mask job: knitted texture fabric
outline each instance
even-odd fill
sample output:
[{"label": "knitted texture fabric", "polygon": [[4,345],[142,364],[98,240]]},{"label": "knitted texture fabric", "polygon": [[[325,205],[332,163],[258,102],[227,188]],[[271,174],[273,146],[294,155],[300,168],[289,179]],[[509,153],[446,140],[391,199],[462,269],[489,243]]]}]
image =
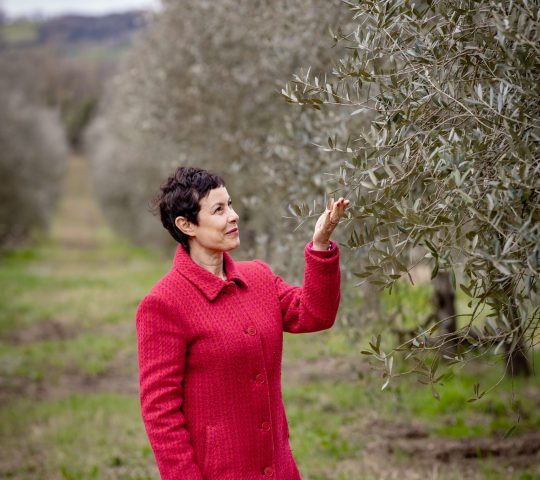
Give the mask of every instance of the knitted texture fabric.
[{"label": "knitted texture fabric", "polygon": [[339,248],[332,240],[329,251],[312,251],[312,241],[304,248],[305,268],[303,286],[293,286],[274,274],[268,265],[259,260],[237,262],[224,251],[225,281],[195,263],[182,246],[178,246],[172,268],[140,303],[136,317],[142,418],[163,480],[301,480],[290,448],[288,426],[281,392],[281,371],[283,332],[299,333],[314,332],[330,328],[335,320],[340,300]]}]

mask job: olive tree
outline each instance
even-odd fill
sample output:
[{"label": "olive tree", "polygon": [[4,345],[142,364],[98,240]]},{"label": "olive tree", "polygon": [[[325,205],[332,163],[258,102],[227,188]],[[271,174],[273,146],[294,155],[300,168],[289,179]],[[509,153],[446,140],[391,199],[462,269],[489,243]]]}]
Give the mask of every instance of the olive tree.
[{"label": "olive tree", "polygon": [[[396,282],[409,278],[413,264],[430,262],[433,279],[443,272],[449,273],[453,287],[469,297],[468,310],[460,315],[457,332],[441,336],[436,322],[417,329],[413,337],[392,351],[384,352],[377,338],[366,353],[382,361],[386,385],[392,376],[392,356],[397,350],[417,359],[416,371],[426,383],[434,383],[441,377],[435,372],[446,342],[455,342],[458,352],[448,360],[462,363],[468,351],[505,352],[509,373],[530,373],[527,355],[539,326],[540,228],[540,103],[538,99],[540,80],[540,6],[535,1],[446,0],[414,2],[403,0],[361,0],[342,2],[350,14],[351,24],[332,30],[333,41],[346,47],[345,55],[336,55],[333,68],[322,74],[299,71],[281,92],[288,102],[326,112],[345,111],[351,120],[361,116],[369,120],[369,127],[361,130],[346,122],[342,136],[330,136],[325,149],[342,155],[342,164],[337,174],[342,194],[352,200],[347,222],[350,248],[363,252],[363,262],[357,266],[357,277],[391,291]],[[423,357],[435,352],[433,363]]]},{"label": "olive tree", "polygon": [[307,194],[319,196],[321,204],[326,188],[323,173],[334,161],[316,150],[304,130],[294,128],[300,115],[315,123],[318,112],[298,112],[291,116],[289,107],[280,100],[280,79],[293,73],[305,58],[310,58],[318,72],[327,67],[333,51],[323,34],[328,24],[336,22],[344,15],[337,2],[316,1],[274,1],[222,0],[210,2],[190,0],[186,2],[165,1],[149,30],[136,44],[133,52],[110,87],[100,107],[98,117],[86,141],[91,157],[96,188],[105,212],[116,226],[133,239],[143,243],[155,243],[162,230],[158,221],[148,214],[148,203],[162,178],[179,165],[198,165],[221,173],[225,178],[241,219],[242,253],[247,257],[260,256],[297,272],[303,257],[297,254],[292,263],[287,251],[309,239],[305,231],[292,232],[296,223],[280,218],[289,214],[287,207],[292,197]]},{"label": "olive tree", "polygon": [[32,234],[47,227],[60,192],[61,179],[67,164],[67,142],[57,112],[43,105],[41,85],[30,62],[15,55],[3,53],[0,62],[2,73],[0,80],[0,102],[2,106],[0,110],[0,177],[2,181],[0,192],[0,248],[11,248],[29,240]]}]

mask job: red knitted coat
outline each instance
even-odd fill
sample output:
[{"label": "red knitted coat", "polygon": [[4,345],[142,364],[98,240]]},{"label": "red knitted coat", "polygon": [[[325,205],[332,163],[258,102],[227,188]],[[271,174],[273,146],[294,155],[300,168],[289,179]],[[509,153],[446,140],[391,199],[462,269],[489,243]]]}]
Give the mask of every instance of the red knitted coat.
[{"label": "red knitted coat", "polygon": [[302,287],[290,285],[272,272],[268,265],[260,260],[237,262],[224,251],[225,281],[196,264],[182,246],[178,246],[172,269],[153,288],[140,304],[136,315],[140,379],[140,394],[142,417],[163,480],[261,480],[268,477],[277,480],[297,480],[301,478],[290,450],[288,428],[281,392],[281,370],[283,331],[294,333],[314,332],[330,328],[334,323],[340,300],[339,248],[333,240],[329,251],[312,251],[312,242],[306,244],[304,281]]}]

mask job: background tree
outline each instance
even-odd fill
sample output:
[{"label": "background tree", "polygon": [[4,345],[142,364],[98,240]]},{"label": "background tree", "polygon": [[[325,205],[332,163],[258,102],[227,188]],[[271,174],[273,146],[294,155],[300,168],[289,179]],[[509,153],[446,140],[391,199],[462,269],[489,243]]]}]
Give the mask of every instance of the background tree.
[{"label": "background tree", "polygon": [[45,20],[9,19],[0,14],[0,98],[2,102],[0,133],[0,171],[4,183],[1,194],[0,217],[0,243],[3,247],[16,245],[30,236],[33,230],[47,225],[60,190],[60,183],[66,166],[68,145],[74,149],[79,149],[83,130],[91,118],[105,80],[111,76],[118,58],[127,48],[133,31],[144,26],[144,16],[140,11],[101,17],[65,16]]},{"label": "background tree", "polygon": [[[443,271],[449,272],[452,284],[470,297],[468,313],[460,319],[458,331],[447,338],[457,343],[458,353],[453,360],[462,361],[466,352],[474,348],[506,347],[508,370],[513,373],[529,373],[526,351],[534,345],[534,334],[539,326],[540,222],[539,91],[539,3],[522,0],[508,3],[485,0],[449,0],[420,2],[368,1],[347,2],[354,23],[333,33],[334,41],[347,47],[346,55],[336,56],[334,70],[323,75],[299,73],[282,92],[290,103],[331,110],[339,108],[354,117],[367,114],[372,121],[368,129],[347,128],[346,136],[329,138],[329,148],[348,157],[339,171],[342,193],[354,201],[349,215],[349,247],[362,251],[366,262],[358,275],[390,291],[397,280],[410,276],[412,247],[424,249],[420,262],[430,262],[433,278]],[[429,383],[435,381],[436,360],[431,366],[420,357],[443,346],[433,323],[401,347],[418,359],[418,372]],[[376,341],[372,353],[385,363],[385,375],[390,379],[392,363]]]},{"label": "background tree", "polygon": [[0,59],[0,102],[2,106],[0,110],[0,176],[2,180],[2,187],[0,191],[0,248],[10,248],[28,240],[32,233],[47,226],[60,192],[60,180],[67,164],[67,144],[57,112],[47,107],[42,100],[43,85],[29,62],[23,61],[19,56],[3,53]]},{"label": "background tree", "polygon": [[[262,2],[222,0],[216,2],[198,1],[179,2],[166,1],[148,34],[138,42],[131,58],[127,60],[101,105],[100,114],[87,138],[96,188],[105,212],[112,224],[140,243],[170,245],[158,221],[148,214],[148,204],[160,181],[179,164],[194,164],[218,171],[226,178],[240,215],[242,228],[242,254],[247,258],[262,256],[299,275],[303,258],[291,260],[287,253],[294,244],[298,247],[307,240],[305,231],[293,233],[295,222],[276,221],[283,215],[290,215],[287,208],[292,196],[299,199],[309,193],[317,197],[321,209],[327,187],[323,173],[336,160],[318,152],[307,132],[309,123],[317,122],[317,112],[291,112],[287,105],[279,101],[280,79],[295,71],[307,56],[313,63],[313,68],[321,71],[330,65],[331,47],[324,35],[329,23],[333,23],[346,13],[339,8],[339,2],[313,1]],[[302,123],[293,119],[304,116]],[[330,120],[321,117],[327,126]]]}]

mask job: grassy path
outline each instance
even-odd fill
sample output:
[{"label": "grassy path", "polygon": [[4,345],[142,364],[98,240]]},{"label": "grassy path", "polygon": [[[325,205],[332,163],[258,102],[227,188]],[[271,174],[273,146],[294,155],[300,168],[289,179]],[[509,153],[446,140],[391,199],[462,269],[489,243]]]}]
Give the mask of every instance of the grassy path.
[{"label": "grassy path", "polygon": [[[89,189],[87,166],[81,158],[72,158],[63,195],[50,234],[31,247],[0,258],[0,478],[25,479],[159,479],[139,414],[134,313],[138,302],[156,280],[168,270],[171,260],[132,246],[115,236],[106,226]],[[463,454],[447,455],[465,445],[461,439],[468,436],[474,451],[476,438],[494,435],[500,439],[516,418],[516,402],[511,402],[511,383],[503,383],[499,394],[472,405],[466,402],[479,373],[485,379],[497,379],[497,368],[447,379],[440,403],[434,400],[428,390],[406,381],[380,393],[380,380],[339,328],[313,335],[286,335],[284,363],[284,394],[291,427],[291,443],[305,480],[410,479],[434,479],[483,478],[540,479],[538,451],[515,452],[508,458],[463,459]],[[540,387],[538,382],[515,384],[522,420],[517,432],[528,435],[528,446],[540,441],[535,431],[540,429]]]},{"label": "grassy path", "polygon": [[0,433],[2,444],[0,451],[0,478],[78,478],[158,478],[138,413],[135,336],[132,316],[139,300],[153,282],[168,269],[168,262],[122,242],[106,227],[89,189],[87,166],[82,159],[75,157],[70,163],[63,196],[49,236],[30,249],[21,250],[3,259],[0,271],[0,337],[3,345],[0,354],[1,392]]}]

